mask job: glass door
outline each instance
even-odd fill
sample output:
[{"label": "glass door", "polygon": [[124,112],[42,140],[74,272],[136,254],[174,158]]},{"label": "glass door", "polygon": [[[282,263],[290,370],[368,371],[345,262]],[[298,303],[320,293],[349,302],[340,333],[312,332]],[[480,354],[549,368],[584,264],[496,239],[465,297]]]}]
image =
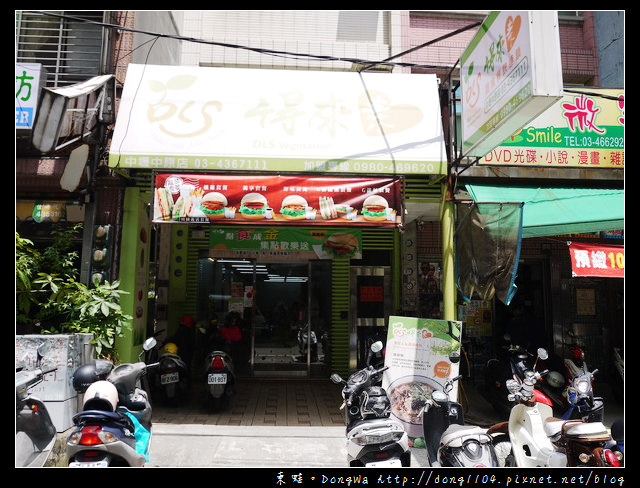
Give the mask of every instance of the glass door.
[{"label": "glass door", "polygon": [[327,260],[309,260],[281,262],[259,262],[254,259],[237,259],[209,258],[200,260],[199,315],[212,329],[222,324],[231,311],[241,313],[244,327],[243,354],[238,370],[258,376],[325,376],[330,355],[331,295],[331,262]]},{"label": "glass door", "polygon": [[253,373],[257,375],[305,375],[307,371],[307,361],[304,346],[307,302],[309,277],[306,262],[299,262],[256,263],[255,325],[253,339],[252,366]]}]

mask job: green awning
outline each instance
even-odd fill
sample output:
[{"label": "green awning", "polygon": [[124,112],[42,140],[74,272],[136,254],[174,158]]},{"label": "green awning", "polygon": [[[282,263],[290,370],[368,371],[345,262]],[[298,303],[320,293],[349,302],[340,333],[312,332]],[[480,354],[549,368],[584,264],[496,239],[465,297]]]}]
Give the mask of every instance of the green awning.
[{"label": "green awning", "polygon": [[524,202],[522,238],[532,237],[619,230],[624,229],[624,189],[536,187],[522,186],[500,186],[469,184],[465,187],[475,202]]}]

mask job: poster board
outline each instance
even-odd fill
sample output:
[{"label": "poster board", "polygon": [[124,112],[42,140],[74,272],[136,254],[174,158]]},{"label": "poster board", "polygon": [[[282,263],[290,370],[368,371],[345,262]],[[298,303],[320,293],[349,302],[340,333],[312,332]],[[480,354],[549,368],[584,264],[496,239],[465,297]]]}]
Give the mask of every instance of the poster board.
[{"label": "poster board", "polygon": [[[402,422],[409,437],[415,440],[423,437],[422,418],[422,410],[433,389],[442,389],[447,380],[458,375],[459,365],[450,361],[450,354],[460,352],[461,322],[411,317],[390,316],[389,320],[385,359],[385,366],[389,367],[384,373],[382,386],[386,390],[392,405],[392,416]],[[457,382],[449,393],[451,399],[455,401],[457,397]]]}]

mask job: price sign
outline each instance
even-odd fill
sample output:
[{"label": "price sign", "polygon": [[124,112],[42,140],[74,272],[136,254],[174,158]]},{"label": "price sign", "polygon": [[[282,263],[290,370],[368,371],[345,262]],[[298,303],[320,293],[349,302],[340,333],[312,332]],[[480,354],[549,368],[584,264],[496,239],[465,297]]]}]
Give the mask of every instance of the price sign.
[{"label": "price sign", "polygon": [[624,278],[624,246],[578,243],[568,242],[572,266],[572,277],[605,277]]}]

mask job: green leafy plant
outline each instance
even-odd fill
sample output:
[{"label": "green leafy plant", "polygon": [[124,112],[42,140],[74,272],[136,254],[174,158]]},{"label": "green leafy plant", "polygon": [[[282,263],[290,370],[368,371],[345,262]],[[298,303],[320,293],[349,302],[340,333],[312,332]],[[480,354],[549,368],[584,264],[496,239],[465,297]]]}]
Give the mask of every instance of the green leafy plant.
[{"label": "green leafy plant", "polygon": [[115,342],[117,337],[122,337],[124,331],[129,325],[130,316],[123,313],[120,304],[121,296],[127,292],[118,289],[120,281],[95,283],[90,287],[78,281],[76,267],[77,253],[70,251],[73,234],[79,231],[79,226],[53,231],[54,243],[42,252],[35,249],[32,242],[16,234],[16,313],[17,323],[34,323],[38,325],[41,333],[91,333],[98,357],[115,357]]}]

